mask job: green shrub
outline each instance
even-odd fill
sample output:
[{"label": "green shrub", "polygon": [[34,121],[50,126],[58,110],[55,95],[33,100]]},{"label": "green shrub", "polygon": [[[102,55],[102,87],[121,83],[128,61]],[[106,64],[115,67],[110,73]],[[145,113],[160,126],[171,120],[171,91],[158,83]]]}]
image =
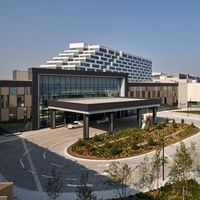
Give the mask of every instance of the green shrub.
[{"label": "green shrub", "polygon": [[105,145],[106,148],[111,148],[113,145],[113,143],[106,142]]},{"label": "green shrub", "polygon": [[192,129],[193,128],[195,128],[195,126],[193,122],[191,124]]},{"label": "green shrub", "polygon": [[184,124],[184,119],[181,119],[181,124]]},{"label": "green shrub", "polygon": [[160,123],[155,127],[158,129],[163,129],[163,127],[161,123]]},{"label": "green shrub", "polygon": [[85,146],[86,143],[83,139],[79,138],[80,139],[76,142],[76,146],[79,147]]},{"label": "green shrub", "polygon": [[102,140],[100,136],[95,134],[95,136],[93,138],[94,142],[98,142]]},{"label": "green shrub", "polygon": [[177,125],[175,121],[173,124],[172,122],[172,127],[175,128],[177,128]]},{"label": "green shrub", "polygon": [[151,146],[155,146],[156,144],[156,142],[152,139],[154,138],[150,138],[148,141],[148,145]]},{"label": "green shrub", "polygon": [[118,148],[117,147],[114,143],[112,147],[110,150],[110,154],[112,155],[116,155],[120,154],[121,150]]},{"label": "green shrub", "polygon": [[169,123],[169,119],[167,117],[165,120],[166,125],[167,124]]},{"label": "green shrub", "polygon": [[131,149],[134,150],[140,149],[139,148],[136,142],[133,142],[131,146]]},{"label": "green shrub", "polygon": [[172,123],[173,124],[177,123],[176,122],[173,118]]}]

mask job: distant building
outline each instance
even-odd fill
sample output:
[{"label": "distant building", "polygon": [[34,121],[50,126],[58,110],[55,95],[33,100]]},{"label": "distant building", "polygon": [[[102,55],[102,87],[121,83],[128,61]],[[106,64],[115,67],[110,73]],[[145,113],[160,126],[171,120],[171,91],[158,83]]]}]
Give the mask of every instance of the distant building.
[{"label": "distant building", "polygon": [[200,92],[199,94],[200,88],[200,77],[188,74],[174,73],[169,73],[153,72],[152,74],[153,82],[156,83],[178,83],[178,100],[178,107],[182,108],[195,107],[200,107]]},{"label": "distant building", "polygon": [[28,80],[28,71],[13,70],[13,80]]},{"label": "distant building", "polygon": [[200,82],[200,77],[194,76],[194,75],[178,73],[166,73],[156,72],[152,72],[152,78],[153,82],[171,82],[188,83],[193,83],[191,82],[195,83],[196,81],[196,83]]},{"label": "distant building", "polygon": [[121,51],[116,50],[98,45],[92,45],[84,43],[71,43],[69,46],[69,50],[65,50],[64,53],[58,54],[60,56],[54,57],[52,61],[47,61],[47,64],[40,66],[43,68],[59,69],[70,70],[88,71],[103,72],[111,72],[128,73],[128,81],[141,82],[151,81],[152,67],[152,60],[145,58]]}]

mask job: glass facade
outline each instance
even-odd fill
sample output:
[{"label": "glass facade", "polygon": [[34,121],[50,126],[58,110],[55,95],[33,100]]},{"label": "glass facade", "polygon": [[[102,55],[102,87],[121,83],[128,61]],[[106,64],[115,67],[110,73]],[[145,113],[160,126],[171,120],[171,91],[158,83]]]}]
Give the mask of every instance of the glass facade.
[{"label": "glass facade", "polygon": [[[50,115],[49,111],[47,107],[47,100],[52,99],[80,98],[103,97],[112,97],[116,96],[117,97],[121,95],[122,78],[106,77],[83,76],[79,76],[49,75],[40,75],[39,84],[39,94],[40,110],[40,127],[49,127],[49,121]],[[75,114],[68,113],[60,111],[56,111],[56,124],[60,124],[67,120],[71,121]]]}]

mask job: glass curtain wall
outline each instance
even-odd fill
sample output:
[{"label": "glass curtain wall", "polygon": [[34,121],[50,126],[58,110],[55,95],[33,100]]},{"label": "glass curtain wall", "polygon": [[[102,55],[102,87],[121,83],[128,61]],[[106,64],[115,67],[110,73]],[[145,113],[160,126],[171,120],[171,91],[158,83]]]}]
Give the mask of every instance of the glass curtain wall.
[{"label": "glass curtain wall", "polygon": [[[48,75],[40,75],[39,87],[40,93],[39,91],[40,97],[39,95],[40,105],[40,128],[49,126],[49,121],[50,115],[49,111],[47,107],[47,100],[52,99],[80,98],[104,97],[116,97],[120,96],[122,82],[122,78],[99,77],[83,76],[70,76]],[[61,111],[56,111],[56,124],[62,124],[66,120],[76,118],[73,116],[71,116],[71,113],[65,113]]]}]

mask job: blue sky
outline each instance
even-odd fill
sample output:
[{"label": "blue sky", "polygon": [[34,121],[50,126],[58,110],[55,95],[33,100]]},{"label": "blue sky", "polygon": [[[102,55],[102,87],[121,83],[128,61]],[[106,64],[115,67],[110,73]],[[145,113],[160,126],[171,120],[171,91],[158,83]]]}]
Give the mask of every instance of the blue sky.
[{"label": "blue sky", "polygon": [[12,69],[25,70],[31,67],[37,67],[61,53],[68,48],[69,43],[78,42],[85,42],[91,44],[98,44],[115,49],[121,50],[153,60],[153,71],[189,73],[200,76],[200,69],[199,65],[200,61],[200,1],[198,0],[1,0],[0,13],[0,79],[12,79]]}]

